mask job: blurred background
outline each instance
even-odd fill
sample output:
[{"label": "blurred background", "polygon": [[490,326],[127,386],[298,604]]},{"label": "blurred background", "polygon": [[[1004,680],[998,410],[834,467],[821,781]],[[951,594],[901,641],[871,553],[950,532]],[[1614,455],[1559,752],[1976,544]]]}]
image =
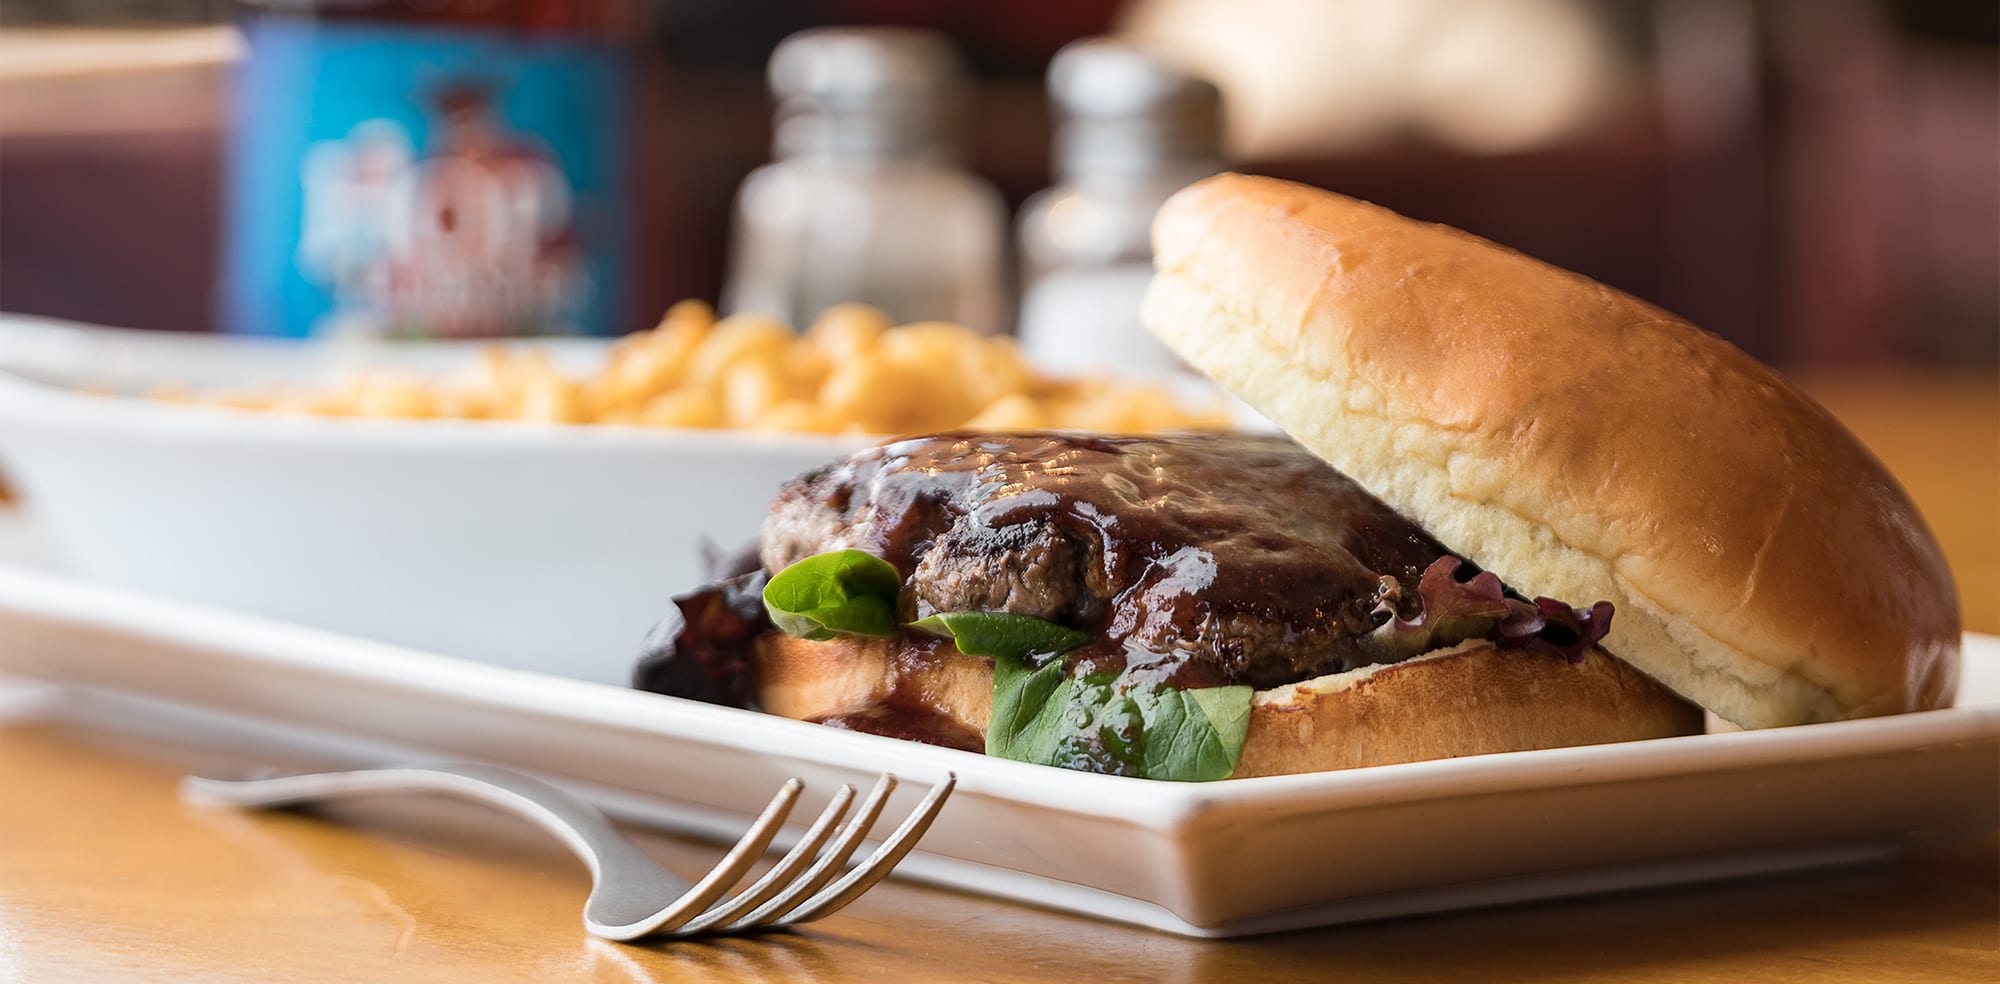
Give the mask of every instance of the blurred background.
[{"label": "blurred background", "polygon": [[[313,331],[352,289],[395,298],[424,272],[356,264],[357,231],[339,224],[369,193],[357,178],[310,193],[316,172],[402,166],[448,142],[533,191],[535,244],[508,273],[463,282],[451,316],[426,298],[432,333],[507,331],[532,306],[571,327],[612,334],[650,327],[670,302],[691,296],[738,307],[810,303],[815,260],[777,287],[756,280],[795,261],[758,225],[821,222],[840,197],[801,178],[823,214],[800,219],[781,175],[745,185],[760,166],[838,145],[852,98],[893,119],[870,131],[875,151],[908,139],[957,162],[949,187],[924,200],[898,180],[905,210],[866,246],[896,258],[954,256],[934,277],[980,280],[949,314],[1001,332],[1035,318],[1037,279],[1081,254],[1063,252],[1064,195],[1137,153],[1162,181],[1227,166],[1309,182],[1477,232],[1652,300],[1783,366],[1994,365],[2000,354],[2000,7],[1987,0],[1028,0],[993,5],[917,0],[770,0],[763,2],[484,0],[0,0],[0,309],[155,330]],[[1080,38],[1126,41],[1198,84],[1194,90],[1078,55],[1070,102],[1051,107],[1051,58]],[[783,38],[825,24],[926,29],[860,53],[821,43],[784,74],[771,58]],[[307,133],[348,103],[401,98],[409,128]],[[357,46],[389,35],[430,45],[428,65],[358,61]],[[464,237],[469,205],[445,201],[435,236]],[[1144,124],[1085,125],[1095,113]]]}]

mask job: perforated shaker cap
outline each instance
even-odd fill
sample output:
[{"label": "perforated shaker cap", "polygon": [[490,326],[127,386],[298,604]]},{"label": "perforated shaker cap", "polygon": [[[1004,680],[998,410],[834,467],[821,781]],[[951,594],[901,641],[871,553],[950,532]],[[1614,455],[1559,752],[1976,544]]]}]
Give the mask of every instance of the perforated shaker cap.
[{"label": "perforated shaker cap", "polygon": [[944,35],[917,29],[878,27],[815,28],[793,34],[777,46],[768,65],[768,83],[778,102],[777,137],[780,152],[903,153],[944,150],[949,142],[948,114],[958,99],[964,78],[959,59]]},{"label": "perforated shaker cap", "polygon": [[1220,158],[1221,98],[1216,86],[1177,66],[1171,58],[1156,49],[1118,40],[1098,38],[1073,42],[1057,53],[1048,73],[1049,94],[1062,121],[1057,140],[1057,165],[1066,172],[1114,167],[1140,167],[1152,162],[1212,161]]}]

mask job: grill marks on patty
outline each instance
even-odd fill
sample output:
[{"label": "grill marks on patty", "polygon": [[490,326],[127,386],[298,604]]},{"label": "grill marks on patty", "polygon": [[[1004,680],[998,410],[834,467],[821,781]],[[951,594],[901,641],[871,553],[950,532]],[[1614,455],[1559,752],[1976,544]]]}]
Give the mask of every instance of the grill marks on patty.
[{"label": "grill marks on patty", "polygon": [[909,580],[923,614],[939,611],[993,611],[1029,615],[1066,624],[1088,625],[1100,620],[1107,590],[1092,545],[1075,540],[1054,524],[1019,523],[991,530],[963,517],[931,542]]},{"label": "grill marks on patty", "polygon": [[1352,667],[1363,661],[1354,640],[1377,625],[1376,606],[1384,600],[1414,616],[1417,577],[1447,550],[1313,455],[1282,439],[1241,435],[1136,438],[1051,434],[945,434],[890,443],[808,473],[784,487],[766,519],[761,545],[762,562],[773,572],[814,553],[853,547],[882,556],[906,576],[905,617],[919,618],[937,611],[1003,611],[1049,619],[1099,636],[1079,657],[1155,665],[1188,687],[1238,682],[1270,687]]}]

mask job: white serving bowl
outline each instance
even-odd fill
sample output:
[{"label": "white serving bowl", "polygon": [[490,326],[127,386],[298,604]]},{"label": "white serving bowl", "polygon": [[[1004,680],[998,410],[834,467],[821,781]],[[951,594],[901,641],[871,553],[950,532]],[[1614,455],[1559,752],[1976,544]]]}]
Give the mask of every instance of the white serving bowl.
[{"label": "white serving bowl", "polygon": [[[158,385],[210,386],[316,382],[359,365],[436,369],[465,362],[482,343],[302,342],[133,332],[0,317],[0,458],[31,519],[73,571],[102,581],[497,664],[623,685],[645,632],[670,607],[669,598],[701,581],[703,543],[736,549],[754,537],[766,504],[783,480],[868,443],[869,439],[605,427],[563,427],[468,421],[328,419],[185,405],[78,390],[83,385],[136,394]],[[602,357],[603,342],[564,339],[535,341],[561,364],[582,366]]]}]

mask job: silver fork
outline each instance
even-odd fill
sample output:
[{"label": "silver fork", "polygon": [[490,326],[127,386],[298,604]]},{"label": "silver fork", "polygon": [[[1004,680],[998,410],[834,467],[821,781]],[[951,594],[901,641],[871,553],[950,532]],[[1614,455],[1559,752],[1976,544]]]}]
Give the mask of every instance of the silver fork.
[{"label": "silver fork", "polygon": [[599,809],[545,782],[508,769],[476,764],[428,764],[337,772],[233,778],[190,774],[180,785],[184,800],[266,809],[350,796],[411,792],[443,793],[482,802],[525,818],[558,838],[590,868],[593,886],[583,913],[585,928],[595,936],[624,942],[644,937],[738,934],[811,922],[838,911],[888,875],[926,831],[955,785],[955,775],[947,774],[865,861],[842,874],[841,870],[870,831],[897,779],[883,773],[850,822],[834,833],[855,797],[855,786],[843,786],[795,846],[759,880],[727,901],[720,901],[766,851],[805,786],[800,779],[788,779],[747,832],[699,882],[690,883],[665,870],[623,836]]}]

